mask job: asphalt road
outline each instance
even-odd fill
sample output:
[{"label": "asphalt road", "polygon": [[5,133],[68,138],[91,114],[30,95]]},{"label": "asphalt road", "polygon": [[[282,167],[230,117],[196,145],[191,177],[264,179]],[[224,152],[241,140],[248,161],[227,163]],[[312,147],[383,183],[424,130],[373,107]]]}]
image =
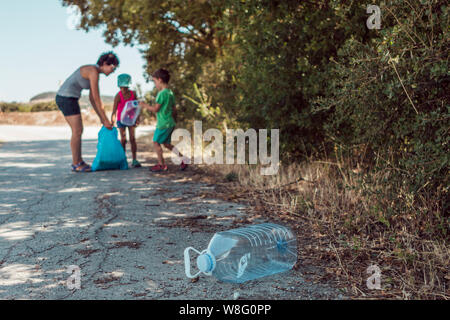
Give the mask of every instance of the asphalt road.
[{"label": "asphalt road", "polygon": [[[326,285],[315,284],[304,278],[302,268],[248,282],[241,285],[222,283],[211,277],[203,276],[193,282],[184,275],[183,252],[186,246],[192,246],[200,250],[204,249],[215,232],[241,226],[237,222],[245,213],[245,206],[203,197],[201,192],[214,190],[214,186],[186,180],[182,172],[170,178],[161,174],[151,174],[146,163],[143,168],[123,171],[107,171],[91,173],[74,173],[70,171],[71,157],[69,143],[70,133],[68,127],[0,126],[0,141],[4,142],[0,149],[0,299],[233,299],[239,295],[240,299],[342,299],[338,291]],[[95,158],[98,127],[87,128],[83,131],[83,158],[90,163]],[[140,127],[138,136],[150,132],[152,127]]]}]

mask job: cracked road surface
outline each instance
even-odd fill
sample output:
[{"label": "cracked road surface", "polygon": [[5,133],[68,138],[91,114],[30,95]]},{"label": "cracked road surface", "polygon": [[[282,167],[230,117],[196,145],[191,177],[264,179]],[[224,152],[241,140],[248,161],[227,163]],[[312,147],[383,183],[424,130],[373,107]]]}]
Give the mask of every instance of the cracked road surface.
[{"label": "cracked road surface", "polygon": [[[71,157],[69,143],[69,127],[0,126],[0,140],[4,143],[0,149],[0,299],[232,299],[237,291],[242,299],[337,299],[341,297],[336,289],[307,281],[299,269],[238,285],[219,282],[211,277],[202,276],[195,282],[185,277],[184,270],[183,251],[188,245],[203,250],[215,232],[239,226],[246,209],[243,205],[205,198],[201,192],[214,190],[214,186],[191,181],[180,172],[170,177],[163,174],[150,174],[145,163],[143,168],[123,171],[106,171],[91,173],[72,173],[70,169]],[[83,154],[86,161],[92,163],[96,150],[96,136],[99,128],[85,128],[83,139]],[[74,289],[67,285],[72,274],[68,272],[68,266],[79,266],[81,273],[81,289]],[[150,132],[150,127],[140,127],[137,135]],[[266,220],[254,220],[257,224]]]}]

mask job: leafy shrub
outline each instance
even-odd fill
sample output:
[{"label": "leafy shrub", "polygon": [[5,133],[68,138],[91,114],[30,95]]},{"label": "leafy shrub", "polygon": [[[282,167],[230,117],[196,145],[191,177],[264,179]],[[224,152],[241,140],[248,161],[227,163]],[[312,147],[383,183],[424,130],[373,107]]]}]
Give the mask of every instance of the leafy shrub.
[{"label": "leafy shrub", "polygon": [[[448,175],[450,156],[449,148],[450,108],[448,98],[450,80],[448,69],[449,30],[447,25],[449,9],[445,2],[436,0],[408,3],[401,1],[389,1],[389,5],[381,6],[383,14],[383,27],[378,36],[366,44],[353,38],[347,40],[339,51],[333,67],[329,69],[326,94],[315,100],[316,109],[330,111],[331,115],[324,126],[325,133],[347,156],[356,153],[363,156],[373,170],[390,172],[384,185],[385,191],[381,193],[383,202],[393,204],[397,212],[407,212],[413,206],[417,207],[423,197],[438,199],[441,214],[449,209],[447,199],[449,182]],[[443,222],[438,218],[435,227],[444,230],[448,228],[448,223]],[[398,196],[399,189],[406,189],[403,197]],[[405,197],[412,197],[411,202],[405,201]]]}]

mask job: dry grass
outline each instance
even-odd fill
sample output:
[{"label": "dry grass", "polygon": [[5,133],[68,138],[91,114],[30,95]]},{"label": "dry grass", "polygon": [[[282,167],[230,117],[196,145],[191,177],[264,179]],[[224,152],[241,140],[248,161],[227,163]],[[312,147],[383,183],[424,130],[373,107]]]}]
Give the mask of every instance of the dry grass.
[{"label": "dry grass", "polygon": [[[278,176],[262,176],[257,166],[231,165],[201,166],[206,175],[215,177],[217,182],[228,184],[220,189],[226,199],[246,200],[253,206],[255,213],[286,221],[295,228],[299,236],[299,253],[300,263],[312,263],[323,267],[325,273],[321,277],[323,281],[334,282],[356,298],[407,299],[450,299],[450,274],[448,268],[450,261],[450,251],[448,245],[448,239],[431,226],[442,224],[443,220],[438,201],[421,196],[418,201],[413,201],[407,191],[400,188],[395,190],[386,189],[385,180],[390,174],[385,172],[370,175],[359,169],[345,169],[347,164],[328,161],[317,161],[300,165],[296,164],[281,166]],[[377,265],[381,270],[381,290],[369,290],[366,282],[370,275],[366,269],[371,265]],[[401,210],[398,203],[402,203]]]},{"label": "dry grass", "polygon": [[[450,299],[450,275],[449,271],[450,253],[448,243],[449,219],[444,217],[440,201],[426,194],[411,195],[405,186],[392,187],[390,179],[394,172],[387,170],[371,174],[350,161],[341,160],[337,161],[312,161],[301,164],[281,164],[277,175],[269,176],[260,175],[260,166],[248,165],[191,165],[184,174],[187,179],[203,181],[216,186],[215,191],[208,195],[230,201],[249,203],[253,216],[265,216],[272,220],[279,220],[290,225],[297,232],[299,264],[312,265],[322,268],[323,273],[314,275],[316,280],[323,281],[343,289],[346,294],[356,299]],[[366,272],[370,265],[377,265],[381,270],[381,290],[368,289],[367,279],[372,275]],[[139,140],[152,154],[151,137]],[[443,227],[447,233],[445,237]]]}]

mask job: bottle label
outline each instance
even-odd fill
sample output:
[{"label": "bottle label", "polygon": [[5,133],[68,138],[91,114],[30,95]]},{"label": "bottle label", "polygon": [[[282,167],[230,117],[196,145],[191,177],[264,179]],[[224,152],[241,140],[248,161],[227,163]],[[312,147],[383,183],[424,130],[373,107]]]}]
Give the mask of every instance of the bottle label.
[{"label": "bottle label", "polygon": [[248,254],[243,255],[240,260],[237,274],[237,278],[240,278],[243,274],[248,265],[248,262],[251,256],[251,253],[246,253]]}]

